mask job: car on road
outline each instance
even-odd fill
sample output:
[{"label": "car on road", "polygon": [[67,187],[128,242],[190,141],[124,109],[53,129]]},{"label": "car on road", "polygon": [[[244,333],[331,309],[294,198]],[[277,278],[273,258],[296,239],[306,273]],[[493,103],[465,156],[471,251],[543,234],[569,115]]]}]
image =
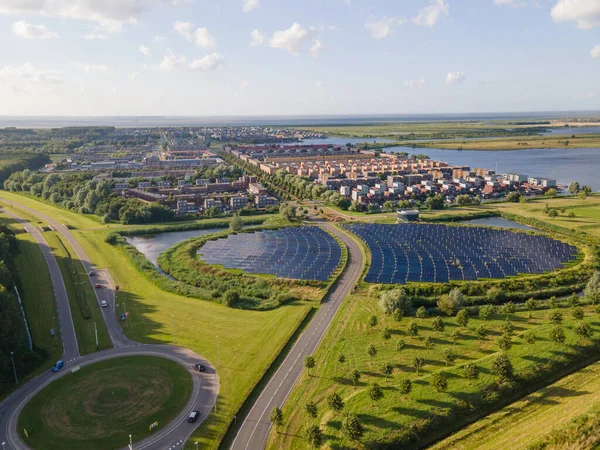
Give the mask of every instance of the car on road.
[{"label": "car on road", "polygon": [[205,372],[206,368],[202,363],[199,362],[195,364],[195,370],[199,372]]},{"label": "car on road", "polygon": [[200,415],[200,412],[198,411],[193,411],[189,414],[188,418],[188,422],[190,423],[194,423],[197,420]]},{"label": "car on road", "polygon": [[101,307],[106,307],[108,306],[108,302],[106,300],[102,300],[100,303]]},{"label": "car on road", "polygon": [[98,289],[102,288],[102,285],[98,283],[96,285],[95,283],[95,288]]},{"label": "car on road", "polygon": [[96,274],[92,271],[91,270],[88,274],[90,277],[95,275]]},{"label": "car on road", "polygon": [[59,360],[52,368],[52,372],[57,372],[64,366],[64,362],[63,360]]}]

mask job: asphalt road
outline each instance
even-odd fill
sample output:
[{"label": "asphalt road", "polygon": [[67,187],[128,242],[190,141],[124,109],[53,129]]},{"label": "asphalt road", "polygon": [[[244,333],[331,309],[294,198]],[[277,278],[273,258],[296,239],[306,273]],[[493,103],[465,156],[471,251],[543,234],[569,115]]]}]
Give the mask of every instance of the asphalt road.
[{"label": "asphalt road", "polygon": [[[63,358],[67,363],[57,374],[48,371],[29,381],[0,403],[0,441],[3,445],[2,450],[25,450],[29,448],[17,433],[17,422],[20,411],[33,396],[54,380],[68,374],[73,368],[80,367],[111,358],[133,355],[152,355],[166,357],[178,362],[188,369],[192,377],[193,383],[192,393],[184,409],[171,423],[161,426],[149,437],[133,444],[133,449],[181,449],[192,433],[210,413],[218,394],[219,382],[216,370],[204,359],[190,350],[174,346],[137,344],[126,337],[123,333],[115,312],[115,296],[114,283],[108,271],[95,268],[80,245],[65,226],[30,208],[20,205],[23,210],[44,220],[63,236],[69,242],[88,272],[94,272],[89,278],[92,284],[101,284],[103,288],[95,289],[97,301],[107,300],[109,306],[102,309],[105,322],[113,344],[114,348],[86,355],[80,357],[66,291],[60,270],[55,258],[39,230],[32,225],[25,225],[40,246],[49,267],[56,300],[64,351]],[[193,424],[187,423],[187,416],[192,409],[200,412],[200,419]],[[29,224],[14,212],[5,207],[5,212],[20,223]],[[197,373],[192,366],[197,362],[202,362],[206,367],[206,373]],[[123,435],[124,450],[128,448],[128,435]]]},{"label": "asphalt road", "polygon": [[363,256],[358,245],[333,225],[324,222],[320,225],[337,236],[348,248],[348,264],[336,284],[324,300],[323,304],[304,332],[300,336],[286,358],[260,394],[250,411],[243,421],[230,448],[234,450],[260,450],[265,448],[271,427],[270,414],[273,408],[282,406],[302,373],[304,356],[313,354],[324,335],[342,303],[358,281],[363,267]]}]

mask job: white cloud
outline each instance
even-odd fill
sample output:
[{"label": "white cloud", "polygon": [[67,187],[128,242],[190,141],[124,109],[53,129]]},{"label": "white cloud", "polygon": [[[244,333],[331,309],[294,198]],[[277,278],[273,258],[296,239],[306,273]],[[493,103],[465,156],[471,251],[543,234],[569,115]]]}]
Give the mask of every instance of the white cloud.
[{"label": "white cloud", "polygon": [[322,81],[321,80],[317,80],[315,83],[315,87],[318,89],[321,89],[324,85]]},{"label": "white cloud", "polygon": [[153,37],[153,41],[154,43],[158,43],[162,42],[166,40],[166,37],[163,35],[157,35]]},{"label": "white cloud", "polygon": [[172,4],[177,7],[187,5],[191,3],[193,1],[191,0],[172,0]]},{"label": "white cloud", "polygon": [[600,45],[596,45],[590,52],[591,56],[594,58],[600,58]]},{"label": "white cloud", "polygon": [[41,83],[52,84],[57,84],[62,83],[62,79],[55,71],[48,71],[36,68],[32,63],[26,63],[21,66],[12,66],[8,65],[0,68],[0,77],[9,77],[23,79],[37,84]]},{"label": "white cloud", "polygon": [[244,90],[248,88],[249,84],[250,83],[246,80],[242,80],[240,83],[240,88]]},{"label": "white cloud", "polygon": [[83,36],[91,39],[106,38],[110,35],[121,31],[124,24],[135,24],[143,12],[149,9],[155,0],[106,0],[100,1],[88,0],[0,0],[0,14],[23,14],[38,15],[90,21],[96,23],[97,27],[91,32]]},{"label": "white cloud", "polygon": [[449,16],[449,4],[446,3],[445,0],[431,0],[429,5],[425,7],[420,10],[417,16],[412,19],[413,23],[418,26],[422,26],[433,27],[437,22],[442,15]]},{"label": "white cloud", "polygon": [[129,80],[131,81],[135,81],[139,75],[139,73],[137,72],[131,72],[129,76]]},{"label": "white cloud", "polygon": [[213,71],[221,68],[224,64],[224,57],[217,52],[207,55],[202,58],[190,61],[185,55],[178,55],[169,50],[167,55],[163,59],[159,65],[154,67],[157,69],[166,72],[188,70],[209,71]]},{"label": "white cloud", "polygon": [[446,83],[449,85],[460,84],[464,82],[466,78],[466,74],[463,72],[449,72],[446,77]]},{"label": "white cloud", "polygon": [[44,25],[35,25],[28,23],[24,21],[20,21],[13,23],[12,29],[14,34],[19,37],[27,39],[45,39],[58,38],[58,34],[50,30]]},{"label": "white cloud", "polygon": [[149,47],[142,45],[139,46],[139,51],[145,56],[151,56],[151,51]]},{"label": "white cloud", "polygon": [[400,25],[404,23],[404,21],[393,17],[387,17],[387,16],[380,19],[374,19],[365,23],[365,27],[371,34],[374,39],[382,39],[388,36],[392,32],[395,25]]},{"label": "white cloud", "polygon": [[551,13],[552,17],[555,22],[576,21],[579,28],[584,29],[592,28],[600,25],[600,1],[596,0],[558,0],[558,3],[552,8]]},{"label": "white cloud", "polygon": [[[518,8],[525,7],[527,3],[517,0],[494,0],[494,4],[501,6],[508,6],[512,8]],[[535,4],[535,0],[534,0],[534,4]],[[538,7],[540,6],[535,6]]]},{"label": "white cloud", "polygon": [[262,45],[265,39],[265,35],[260,30],[256,29],[251,32],[251,41],[250,45],[253,46],[257,46]]},{"label": "white cloud", "polygon": [[321,41],[319,39],[315,39],[314,41],[313,39],[313,44],[310,50],[311,55],[314,57],[318,57],[323,49],[323,45]]},{"label": "white cloud", "polygon": [[243,8],[244,12],[249,12],[253,10],[259,6],[260,4],[260,0],[243,0]]},{"label": "white cloud", "polygon": [[87,64],[79,63],[77,64],[80,70],[86,73],[90,73],[97,72],[107,74],[111,72],[112,72],[112,70],[108,65],[104,64]]},{"label": "white cloud", "polygon": [[427,85],[427,81],[424,77],[420,77],[420,79],[418,80],[409,80],[405,81],[404,85],[405,87],[414,88],[421,88]]},{"label": "white cloud", "polygon": [[312,33],[303,28],[300,24],[294,23],[291,27],[285,30],[277,31],[275,32],[269,42],[269,47],[285,50],[292,54],[297,55],[300,53],[305,42],[310,39]]},{"label": "white cloud", "polygon": [[194,24],[187,22],[177,21],[174,25],[174,30],[187,40],[192,41],[198,46],[202,48],[216,48],[216,41],[215,39],[206,28],[198,28],[194,31]]}]

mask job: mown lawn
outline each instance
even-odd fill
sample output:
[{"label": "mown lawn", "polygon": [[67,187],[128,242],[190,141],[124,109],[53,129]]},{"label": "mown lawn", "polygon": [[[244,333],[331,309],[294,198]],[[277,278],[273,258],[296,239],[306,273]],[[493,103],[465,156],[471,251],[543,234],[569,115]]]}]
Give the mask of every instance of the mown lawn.
[{"label": "mown lawn", "polygon": [[[117,358],[83,367],[78,371],[65,376],[47,386],[26,405],[20,415],[18,428],[22,438],[31,448],[43,450],[62,450],[66,448],[83,448],[91,450],[110,450],[125,447],[128,443],[130,433],[134,442],[150,435],[149,425],[156,421],[163,427],[178,415],[187,402],[192,390],[192,380],[187,369],[170,359],[148,356],[130,356]],[[26,428],[28,437],[23,434]]]},{"label": "mown lawn", "polygon": [[314,306],[315,302],[300,302],[289,304],[271,311],[262,312],[231,309],[216,303],[183,297],[160,290],[135,269],[118,249],[104,242],[105,232],[113,230],[81,215],[55,208],[28,198],[0,190],[0,199],[12,199],[37,210],[75,228],[73,233],[97,267],[108,268],[120,290],[117,298],[118,312],[122,312],[124,302],[130,315],[129,326],[124,332],[132,339],[146,343],[173,343],[175,333],[177,345],[191,349],[210,360],[218,370],[220,385],[217,414],[212,414],[191,437],[186,448],[194,449],[193,442],[198,441],[200,448],[216,449],[235,413],[308,313]]},{"label": "mown lawn", "polygon": [[[443,318],[445,331],[434,331],[431,318],[405,317],[399,322],[381,313],[378,303],[378,296],[363,289],[353,296],[343,305],[315,355],[316,367],[310,377],[305,371],[283,408],[285,424],[279,431],[271,433],[267,448],[280,449],[307,449],[304,428],[311,423],[318,423],[324,432],[326,444],[332,448],[361,448],[383,443],[388,445],[414,425],[423,424],[430,416],[448,414],[451,408],[465,404],[480,396],[482,389],[497,380],[491,369],[492,360],[499,351],[496,340],[501,334],[507,316],[498,314],[487,321],[472,316],[466,328],[459,326],[454,318]],[[549,338],[550,324],[547,310],[535,311],[533,319],[528,319],[528,313],[516,313],[508,315],[515,327],[512,347],[507,353],[516,371],[521,372],[535,366],[578,354],[584,341],[571,330],[575,322],[568,310],[562,310],[565,319],[563,325],[567,338],[566,344],[557,344]],[[335,390],[345,402],[344,412],[355,412],[367,431],[359,443],[348,440],[340,430],[342,414],[333,412],[327,405],[326,397]],[[418,444],[423,445],[438,434],[452,431],[461,426],[460,420],[452,420],[449,427],[429,431]],[[474,362],[481,369],[477,381],[465,380],[462,367],[466,362]],[[447,392],[438,392],[432,384],[433,374],[443,371],[448,381]],[[378,383],[383,388],[384,398],[378,401],[372,401],[367,392],[371,383]],[[312,421],[304,410],[306,402],[315,402],[318,406],[318,418]],[[400,394],[400,381],[409,379],[414,383],[410,395]],[[596,315],[587,310],[586,319],[598,335],[600,328]],[[447,365],[442,354],[445,349],[451,349],[456,355],[456,363]],[[412,363],[416,355],[425,358],[425,364],[418,374]],[[528,344],[521,335],[527,330],[532,330],[536,338],[535,344]],[[418,337],[409,336],[407,329],[410,321],[418,325]],[[360,383],[355,387],[349,375],[357,369],[361,374]],[[488,331],[486,338],[479,338],[474,330],[482,324]],[[382,366],[388,362],[394,367],[391,376],[383,375]],[[378,350],[374,357],[368,356],[367,349],[371,343]],[[378,323],[374,328],[367,325],[371,315],[378,317]],[[461,335],[455,344],[451,336],[457,329]],[[390,338],[385,340],[383,333],[384,327],[390,330]],[[406,344],[402,350],[398,350],[397,343],[402,339]],[[434,343],[432,348],[426,347],[426,337]],[[345,362],[339,363],[339,354],[344,354]]]}]

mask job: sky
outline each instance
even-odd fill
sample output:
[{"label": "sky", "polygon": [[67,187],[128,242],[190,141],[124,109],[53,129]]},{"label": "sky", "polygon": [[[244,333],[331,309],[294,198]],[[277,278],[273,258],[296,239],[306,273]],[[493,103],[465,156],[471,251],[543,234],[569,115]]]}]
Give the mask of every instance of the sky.
[{"label": "sky", "polygon": [[600,0],[35,0],[0,0],[0,115],[109,115],[181,115],[204,116],[243,115],[350,115],[600,110]]}]

